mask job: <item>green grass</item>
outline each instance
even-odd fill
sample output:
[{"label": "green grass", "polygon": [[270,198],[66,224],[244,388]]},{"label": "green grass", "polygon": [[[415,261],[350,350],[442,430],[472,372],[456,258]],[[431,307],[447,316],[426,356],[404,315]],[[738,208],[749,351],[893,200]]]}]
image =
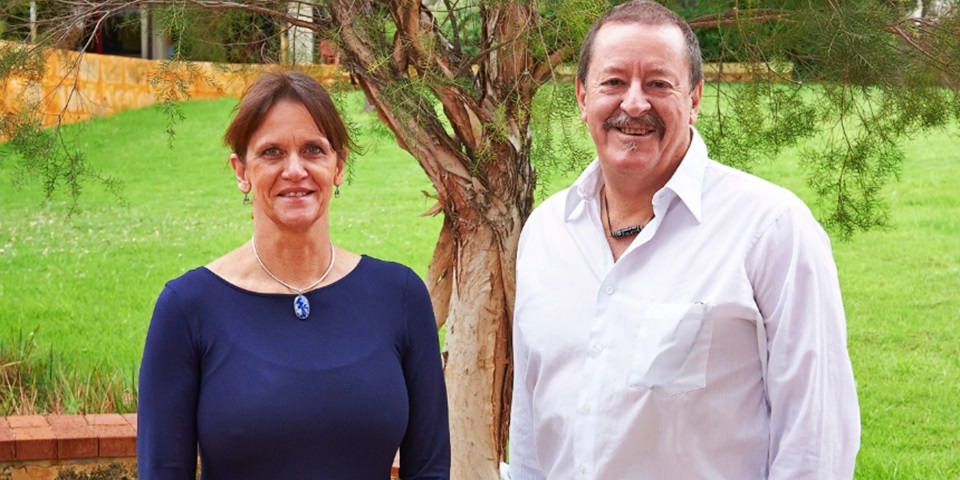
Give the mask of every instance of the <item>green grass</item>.
[{"label": "green grass", "polygon": [[[12,338],[33,332],[39,351],[51,348],[79,370],[102,368],[118,370],[127,378],[137,370],[152,307],[164,283],[187,270],[205,264],[248,240],[252,233],[251,208],[243,205],[222,139],[235,99],[183,104],[187,120],[178,127],[173,149],[167,147],[164,118],[154,109],[132,111],[69,128],[71,135],[80,135],[79,147],[97,171],[123,179],[126,205],[122,207],[110,193],[91,184],[82,194],[81,212],[67,219],[65,198],[44,205],[42,187],[35,181],[18,190],[11,188],[9,167],[0,172],[0,338]],[[334,241],[350,250],[404,263],[425,275],[442,219],[419,216],[434,203],[420,192],[433,188],[408,154],[399,150],[391,139],[367,138],[365,156],[353,156],[349,183],[341,187],[342,197],[333,201],[331,219]],[[360,123],[375,122],[374,115],[362,112],[359,96],[348,97],[349,116]]]},{"label": "green grass", "polygon": [[[100,172],[124,179],[128,206],[121,206],[106,192],[91,186],[84,193],[81,213],[65,219],[63,198],[43,205],[40,185],[32,183],[18,191],[10,188],[9,168],[0,169],[0,351],[30,348],[39,363],[51,358],[64,364],[44,374],[49,378],[133,381],[153,303],[164,282],[191,268],[206,263],[247,240],[251,234],[249,208],[242,205],[221,139],[234,100],[185,103],[186,122],[179,126],[173,150],[167,148],[162,115],[151,109],[129,112],[85,124],[80,132],[84,154]],[[960,169],[957,129],[910,141],[901,181],[886,188],[894,230],[856,235],[851,241],[834,243],[848,317],[849,342],[860,394],[863,433],[857,479],[960,479],[960,306]],[[389,138],[363,137],[366,155],[353,157],[352,180],[333,203],[331,221],[335,242],[354,251],[403,262],[425,275],[441,219],[419,217],[433,203],[420,192],[433,190],[418,165]],[[792,189],[814,204],[797,164],[798,149],[758,166],[754,172]],[[376,123],[372,114],[361,112],[359,97],[349,95],[346,115],[364,126]],[[570,178],[558,174],[550,184],[551,191],[563,188]]]}]

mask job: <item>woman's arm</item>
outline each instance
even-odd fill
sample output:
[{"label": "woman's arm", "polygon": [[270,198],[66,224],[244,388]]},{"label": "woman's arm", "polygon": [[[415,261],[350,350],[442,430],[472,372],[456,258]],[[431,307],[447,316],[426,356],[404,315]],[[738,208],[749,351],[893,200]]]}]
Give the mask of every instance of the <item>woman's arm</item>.
[{"label": "woman's arm", "polygon": [[197,459],[196,414],[199,379],[199,361],[187,315],[181,307],[176,292],[167,286],[158,299],[148,332],[140,369],[137,446],[138,476],[140,480],[195,480]]},{"label": "woman's arm", "polygon": [[402,364],[409,397],[410,412],[407,430],[400,446],[400,478],[404,480],[449,480],[450,462],[450,443],[446,389],[443,375],[437,330],[429,295],[423,282],[411,271],[408,278],[404,309],[406,315],[407,347],[402,357]]}]

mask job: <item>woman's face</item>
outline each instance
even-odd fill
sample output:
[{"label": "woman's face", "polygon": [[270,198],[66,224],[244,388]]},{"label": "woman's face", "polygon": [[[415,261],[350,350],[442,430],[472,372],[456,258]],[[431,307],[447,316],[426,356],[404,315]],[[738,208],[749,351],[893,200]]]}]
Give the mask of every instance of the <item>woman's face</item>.
[{"label": "woman's face", "polygon": [[342,183],[344,160],[332,148],[325,134],[321,132],[307,109],[298,102],[283,100],[271,107],[257,130],[251,135],[244,161],[236,154],[231,155],[231,162],[236,174],[240,190],[253,195],[255,225],[270,225],[281,230],[302,231],[322,221],[327,226],[329,201],[334,188]]}]

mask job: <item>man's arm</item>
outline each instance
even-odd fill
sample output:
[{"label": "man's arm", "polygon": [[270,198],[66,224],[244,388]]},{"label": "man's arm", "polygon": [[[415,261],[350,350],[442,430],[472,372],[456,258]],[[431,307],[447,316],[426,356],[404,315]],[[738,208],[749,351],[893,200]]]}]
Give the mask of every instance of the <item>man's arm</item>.
[{"label": "man's arm", "polygon": [[755,299],[766,324],[768,363],[765,386],[770,412],[770,444],[769,479],[852,479],[860,436],[860,422],[856,388],[846,343],[846,325],[836,268],[827,235],[805,207],[795,207],[785,212],[760,234],[747,259],[747,270],[754,288]]},{"label": "man's arm", "polygon": [[527,365],[524,342],[517,326],[517,320],[515,316],[513,334],[513,347],[514,373],[509,440],[509,480],[544,480],[545,478],[539,467],[536,454],[536,446],[534,440],[534,429],[532,413],[532,401],[531,394],[525,380],[527,373]]}]

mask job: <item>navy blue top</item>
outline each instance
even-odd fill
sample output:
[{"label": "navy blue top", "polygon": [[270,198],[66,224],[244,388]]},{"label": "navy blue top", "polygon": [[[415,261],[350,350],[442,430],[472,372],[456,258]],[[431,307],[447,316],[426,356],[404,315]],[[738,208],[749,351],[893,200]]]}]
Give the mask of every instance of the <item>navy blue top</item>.
[{"label": "navy blue top", "polygon": [[355,270],[335,283],[307,293],[312,308],[308,320],[298,320],[293,311],[294,295],[256,293],[234,286],[205,268],[196,268],[169,282],[159,296],[149,329],[140,371],[137,446],[139,480],[195,479],[198,444],[204,479],[387,479],[399,447],[402,479],[449,479],[450,455],[447,407],[436,328],[430,300],[423,282],[408,267],[363,256]]}]

